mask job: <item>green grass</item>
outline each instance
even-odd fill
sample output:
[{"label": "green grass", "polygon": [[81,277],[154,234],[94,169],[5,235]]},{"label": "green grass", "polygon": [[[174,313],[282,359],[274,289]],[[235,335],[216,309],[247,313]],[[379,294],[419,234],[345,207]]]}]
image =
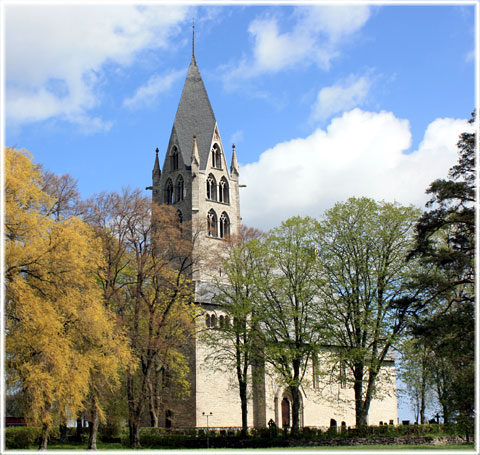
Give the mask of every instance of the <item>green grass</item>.
[{"label": "green grass", "polygon": [[[364,450],[368,451],[383,450],[391,451],[396,450],[437,450],[474,451],[474,446],[473,442],[468,444],[453,444],[435,445],[431,444],[419,445],[404,444],[382,445],[335,446],[299,447],[265,448],[253,449],[247,449],[250,450],[275,451],[337,451]],[[53,442],[48,445],[48,450],[86,450],[88,445],[82,444]],[[97,450],[131,450],[118,443],[107,443],[97,442]],[[242,449],[230,449],[220,448],[210,450],[235,451],[242,451]],[[200,449],[175,449],[181,450],[204,451]],[[175,450],[171,448],[157,449],[158,450]],[[32,447],[28,450],[37,450],[37,447]],[[145,450],[155,450],[146,448]]]},{"label": "green grass", "polygon": [[[312,451],[316,452],[321,451],[339,451],[362,450],[366,451],[383,450],[385,451],[402,450],[474,450],[474,446],[473,442],[468,444],[448,444],[440,445],[426,444],[422,445],[404,444],[387,444],[369,445],[347,446],[337,446],[297,447],[267,448],[257,450],[293,451]],[[224,451],[229,449],[220,449]]]}]

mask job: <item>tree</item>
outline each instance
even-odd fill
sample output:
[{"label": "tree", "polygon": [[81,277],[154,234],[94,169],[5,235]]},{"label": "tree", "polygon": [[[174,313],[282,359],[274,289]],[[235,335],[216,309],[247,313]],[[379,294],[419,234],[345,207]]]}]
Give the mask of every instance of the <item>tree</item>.
[{"label": "tree", "polygon": [[22,391],[26,399],[26,421],[42,426],[41,448],[46,450],[49,430],[57,420],[65,424],[69,415],[74,415],[84,407],[84,402],[97,373],[107,377],[114,386],[122,363],[129,356],[122,333],[115,331],[112,316],[102,305],[100,292],[94,274],[101,261],[98,245],[89,226],[76,217],[67,218],[51,216],[49,208],[55,205],[55,200],[42,190],[42,174],[27,152],[7,148],[5,156],[5,227],[6,231],[5,258],[6,353],[9,384]]},{"label": "tree", "polygon": [[[436,364],[436,382],[445,422],[453,418],[470,426],[475,410],[474,366],[475,358],[475,217],[476,190],[475,133],[464,132],[458,141],[459,161],[450,170],[448,179],[439,179],[433,182],[426,191],[433,196],[427,204],[428,210],[423,214],[416,226],[416,244],[411,256],[422,260],[425,272],[417,276],[417,282],[426,284],[428,295],[423,304],[424,310],[419,319],[413,325],[415,335],[422,338],[433,351]],[[475,123],[475,112],[469,123]]]},{"label": "tree", "polygon": [[407,395],[410,401],[411,407],[414,413],[416,422],[422,424],[427,423],[426,412],[429,409],[433,409],[433,405],[435,400],[435,376],[434,372],[439,370],[434,368],[431,350],[422,339],[411,337],[406,337],[401,343],[400,349],[401,355],[401,363],[397,370],[397,375],[405,385]]},{"label": "tree", "polygon": [[175,378],[177,395],[188,393],[188,383],[186,379],[188,364],[181,348],[183,343],[192,335],[194,314],[192,305],[191,284],[187,277],[191,264],[192,243],[188,227],[180,228],[176,214],[172,207],[152,205],[151,200],[141,195],[139,190],[123,190],[122,194],[102,194],[89,201],[85,216],[94,227],[101,242],[105,265],[98,274],[107,304],[117,315],[129,338],[129,344],[136,358],[137,370],[127,370],[125,382],[129,413],[130,446],[139,448],[139,431],[141,418],[148,405],[151,413],[155,411],[155,406],[151,406],[153,397],[158,397],[162,392],[153,389],[163,383],[155,378],[158,372],[170,372],[172,382]]},{"label": "tree", "polygon": [[329,328],[329,341],[337,347],[335,352],[339,361],[343,361],[351,372],[355,398],[356,426],[368,424],[368,414],[371,401],[377,392],[377,378],[391,348],[402,332],[416,300],[406,286],[406,281],[415,264],[405,262],[411,248],[413,232],[418,213],[416,209],[383,202],[376,202],[367,198],[352,198],[343,203],[338,203],[324,214],[317,237],[319,255],[318,264],[325,282],[320,294],[323,305],[320,313],[322,324]]},{"label": "tree", "polygon": [[222,253],[222,276],[216,278],[215,283],[217,289],[216,302],[228,312],[228,316],[221,320],[225,322],[209,328],[210,321],[202,337],[203,341],[211,348],[211,353],[206,357],[206,361],[210,361],[223,372],[235,370],[241,404],[242,428],[242,434],[246,435],[248,428],[248,380],[252,365],[259,353],[258,317],[254,310],[256,301],[258,297],[258,290],[256,285],[258,262],[258,241],[261,236],[261,231],[243,226],[238,236],[232,236],[224,243]]},{"label": "tree", "polygon": [[280,227],[271,230],[262,244],[260,255],[263,259],[260,263],[257,276],[257,285],[260,297],[256,309],[260,322],[259,326],[265,361],[277,372],[283,383],[291,394],[292,402],[292,432],[299,431],[301,401],[300,388],[304,380],[310,358],[317,352],[323,335],[318,323],[319,306],[318,295],[320,285],[315,248],[315,235],[318,229],[317,222],[311,218],[294,217],[282,223]]}]

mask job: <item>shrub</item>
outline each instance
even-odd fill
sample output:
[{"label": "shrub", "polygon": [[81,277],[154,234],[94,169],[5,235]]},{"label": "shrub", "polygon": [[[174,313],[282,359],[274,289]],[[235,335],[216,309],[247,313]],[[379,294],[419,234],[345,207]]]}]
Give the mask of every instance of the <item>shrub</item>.
[{"label": "shrub", "polygon": [[38,442],[41,432],[41,427],[26,427],[9,427],[5,429],[5,443],[7,449],[27,449]]}]

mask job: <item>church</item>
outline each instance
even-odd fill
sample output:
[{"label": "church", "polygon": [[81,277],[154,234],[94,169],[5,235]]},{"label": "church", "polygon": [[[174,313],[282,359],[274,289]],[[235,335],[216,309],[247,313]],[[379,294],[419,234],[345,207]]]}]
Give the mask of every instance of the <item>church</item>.
[{"label": "church", "polygon": [[[204,228],[195,244],[195,248],[213,249],[229,235],[234,235],[240,231],[241,219],[240,215],[239,180],[240,173],[235,147],[232,148],[230,164],[228,163],[218,124],[199,70],[193,47],[192,57],[174,121],[164,160],[161,167],[157,148],[152,175],[152,198],[154,203],[172,205],[176,210],[180,222],[188,222]],[[241,427],[241,411],[239,394],[235,384],[235,374],[222,373],[214,369],[206,360],[208,348],[198,337],[194,337],[186,350],[189,359],[191,392],[185,399],[167,404],[165,411],[164,426],[173,428],[209,426],[219,428]],[[354,390],[344,382],[330,380],[323,385],[312,362],[310,375],[312,379],[301,390],[300,425],[325,429],[332,426],[355,426]],[[248,424],[253,427],[265,427],[273,421],[280,428],[291,425],[291,397],[288,390],[278,384],[267,368],[264,380],[255,382],[249,391]],[[395,380],[395,364],[393,358],[385,361],[380,376],[380,398],[373,400],[370,408],[369,425],[397,424],[397,402]],[[226,310],[214,302],[211,280],[207,268],[200,268],[193,273],[195,303],[204,310],[206,317],[198,318],[196,323],[198,332],[211,328],[213,321],[226,317]]]}]

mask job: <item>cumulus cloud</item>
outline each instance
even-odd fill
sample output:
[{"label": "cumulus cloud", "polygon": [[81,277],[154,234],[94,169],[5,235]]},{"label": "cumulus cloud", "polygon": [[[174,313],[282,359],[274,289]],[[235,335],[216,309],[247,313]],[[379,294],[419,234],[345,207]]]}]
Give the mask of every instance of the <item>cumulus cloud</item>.
[{"label": "cumulus cloud", "polygon": [[312,109],[311,120],[318,121],[323,121],[327,119],[332,115],[344,111],[352,109],[353,107],[360,106],[366,99],[371,87],[371,79],[367,76],[357,77],[351,74],[347,79],[332,86],[322,88],[318,94]]},{"label": "cumulus cloud", "polygon": [[[104,5],[8,5],[6,9],[5,21],[6,25],[5,41],[6,47],[6,105],[7,121],[17,125],[56,117],[79,123],[85,123],[89,110],[97,105],[103,70],[106,64],[130,65],[140,50],[165,47],[176,30],[179,23],[185,19],[187,11],[185,6],[166,6],[138,7],[131,5],[119,5],[114,8]],[[97,125],[102,130],[108,123],[98,119],[92,119],[91,126]]]},{"label": "cumulus cloud", "polygon": [[241,183],[248,185],[241,193],[243,222],[249,225],[267,229],[294,215],[309,215],[318,217],[335,203],[353,196],[359,197],[364,196],[379,200],[396,201],[402,204],[413,204],[422,208],[427,199],[424,191],[434,179],[445,177],[457,158],[457,143],[459,134],[472,128],[466,120],[450,119],[436,119],[426,129],[423,140],[414,152],[406,154],[411,145],[411,135],[409,121],[397,118],[390,112],[366,112],[357,108],[332,120],[325,130],[318,128],[308,137],[295,139],[277,145],[261,154],[258,161],[242,166],[240,171]]},{"label": "cumulus cloud", "polygon": [[253,39],[253,46],[252,55],[241,59],[239,64],[232,70],[228,70],[224,75],[224,81],[227,86],[234,86],[236,82],[269,73],[273,73],[300,65],[313,63],[324,69],[328,69],[333,58],[339,55],[341,45],[344,40],[359,30],[367,21],[370,15],[370,7],[366,5],[343,5],[329,6],[322,5],[318,6],[304,6],[295,8],[292,18],[293,24],[292,29],[281,32],[278,18],[272,17],[257,18],[250,23],[248,30]]},{"label": "cumulus cloud", "polygon": [[133,109],[138,108],[146,105],[150,105],[157,99],[160,94],[168,91],[177,80],[185,75],[185,70],[181,70],[159,75],[154,75],[143,85],[138,88],[133,96],[125,99],[123,102],[123,106]]}]

